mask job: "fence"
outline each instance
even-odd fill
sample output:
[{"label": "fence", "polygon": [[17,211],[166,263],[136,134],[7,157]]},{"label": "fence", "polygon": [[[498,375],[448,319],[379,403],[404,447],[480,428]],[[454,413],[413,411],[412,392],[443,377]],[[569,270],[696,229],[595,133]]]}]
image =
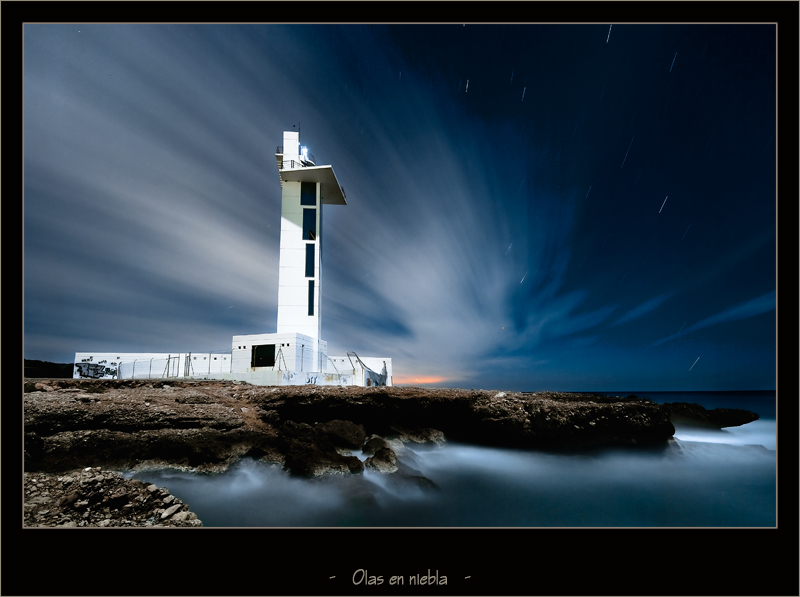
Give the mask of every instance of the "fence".
[{"label": "fence", "polygon": [[243,363],[233,364],[232,357],[235,351],[227,352],[160,354],[147,353],[131,354],[121,357],[116,357],[105,354],[76,353],[74,377],[81,379],[155,380],[160,379],[238,379],[259,385],[364,385],[375,386],[392,385],[385,359],[367,358],[365,363],[355,352],[347,352],[346,357],[326,358],[330,366],[321,371],[297,371],[289,370],[283,351],[279,349],[273,367],[254,367]]},{"label": "fence", "polygon": [[155,379],[189,377],[198,377],[218,373],[231,373],[231,353],[184,353],[165,357],[154,357],[119,363],[116,374],[116,379]]}]

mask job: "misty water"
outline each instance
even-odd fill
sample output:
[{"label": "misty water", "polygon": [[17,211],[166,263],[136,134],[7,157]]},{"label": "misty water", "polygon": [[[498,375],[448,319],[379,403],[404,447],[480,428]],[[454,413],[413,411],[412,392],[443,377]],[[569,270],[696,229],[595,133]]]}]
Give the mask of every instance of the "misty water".
[{"label": "misty water", "polygon": [[311,480],[290,477],[281,467],[245,458],[224,473],[214,475],[165,470],[128,474],[165,488],[190,506],[206,527],[759,527],[776,526],[776,428],[774,392],[751,392],[746,396],[742,393],[637,393],[658,402],[698,402],[707,407],[745,408],[759,413],[760,419],[746,425],[717,431],[676,427],[675,441],[666,449],[610,449],[574,454],[557,454],[531,450],[511,450],[445,442],[443,446],[407,444],[398,457],[438,485],[439,491],[424,491],[412,485],[391,483],[389,477],[367,470],[361,475],[327,475]]}]

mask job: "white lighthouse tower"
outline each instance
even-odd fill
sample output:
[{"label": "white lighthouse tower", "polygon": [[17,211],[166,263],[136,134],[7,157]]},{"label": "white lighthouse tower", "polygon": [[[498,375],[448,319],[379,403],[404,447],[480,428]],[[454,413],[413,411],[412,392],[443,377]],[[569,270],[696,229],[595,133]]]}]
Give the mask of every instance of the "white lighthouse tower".
[{"label": "white lighthouse tower", "polygon": [[321,339],[321,314],[320,309],[322,248],[323,244],[322,221],[322,205],[346,205],[345,195],[331,166],[316,166],[314,160],[305,147],[299,146],[299,132],[284,132],[283,143],[276,155],[282,190],[277,329],[277,334],[297,332],[312,338],[312,342],[318,345]]}]

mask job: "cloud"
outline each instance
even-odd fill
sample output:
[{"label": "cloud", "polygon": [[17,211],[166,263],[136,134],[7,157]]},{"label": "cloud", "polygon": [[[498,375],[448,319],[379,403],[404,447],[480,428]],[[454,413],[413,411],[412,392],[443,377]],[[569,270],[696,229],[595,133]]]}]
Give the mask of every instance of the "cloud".
[{"label": "cloud", "polygon": [[674,294],[674,291],[654,297],[630,310],[621,317],[610,325],[614,326],[637,319],[649,313],[655,309]]},{"label": "cloud", "polygon": [[754,317],[770,311],[776,309],[776,292],[772,291],[763,295],[730,308],[717,314],[704,319],[684,329],[680,332],[659,340],[651,345],[656,346],[663,344],[680,336],[708,327],[722,323]]},{"label": "cloud", "polygon": [[753,317],[772,310],[776,309],[776,292],[772,291],[761,296],[728,309],[716,315],[704,319],[688,328],[687,331],[693,331],[721,323],[725,322]]}]

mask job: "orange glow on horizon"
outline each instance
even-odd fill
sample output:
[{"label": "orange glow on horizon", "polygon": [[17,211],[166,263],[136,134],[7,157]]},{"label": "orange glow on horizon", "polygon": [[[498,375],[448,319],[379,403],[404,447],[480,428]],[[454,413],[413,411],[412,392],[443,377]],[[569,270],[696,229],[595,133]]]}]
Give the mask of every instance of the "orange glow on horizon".
[{"label": "orange glow on horizon", "polygon": [[430,384],[440,383],[448,381],[448,378],[444,377],[430,376],[419,376],[405,375],[403,376],[393,376],[392,384],[398,385],[396,384],[405,385]]}]

